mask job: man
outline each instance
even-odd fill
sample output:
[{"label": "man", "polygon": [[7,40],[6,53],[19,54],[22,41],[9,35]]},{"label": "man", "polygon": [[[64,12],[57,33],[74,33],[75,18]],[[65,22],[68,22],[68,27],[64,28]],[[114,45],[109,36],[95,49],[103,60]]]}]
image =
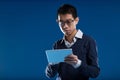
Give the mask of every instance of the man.
[{"label": "man", "polygon": [[64,34],[63,39],[59,40],[55,43],[53,48],[56,49],[67,49],[72,48],[73,53],[72,54],[65,57],[64,62],[61,62],[57,64],[48,64],[47,68],[46,69],[46,74],[48,78],[54,77],[58,72],[57,80],[89,80],[90,77],[93,78],[97,77],[99,75],[100,69],[98,65],[98,57],[96,47],[95,41],[90,37],[86,35],[79,29],[77,31],[76,26],[78,24],[79,20],[76,9],[74,6],[67,4],[63,4],[58,10],[58,14],[57,12],[58,17],[57,21],[61,30]]}]

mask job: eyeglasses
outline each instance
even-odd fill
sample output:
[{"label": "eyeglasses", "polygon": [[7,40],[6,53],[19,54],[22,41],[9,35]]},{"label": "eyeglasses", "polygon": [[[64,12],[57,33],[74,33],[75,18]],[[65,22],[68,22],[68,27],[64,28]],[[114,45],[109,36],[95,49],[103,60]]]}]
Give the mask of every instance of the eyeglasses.
[{"label": "eyeglasses", "polygon": [[65,22],[68,26],[72,26],[71,25],[74,20],[70,20],[72,19],[64,21],[59,20],[61,21],[57,20],[57,21],[59,24],[59,25],[63,27],[65,24]]}]

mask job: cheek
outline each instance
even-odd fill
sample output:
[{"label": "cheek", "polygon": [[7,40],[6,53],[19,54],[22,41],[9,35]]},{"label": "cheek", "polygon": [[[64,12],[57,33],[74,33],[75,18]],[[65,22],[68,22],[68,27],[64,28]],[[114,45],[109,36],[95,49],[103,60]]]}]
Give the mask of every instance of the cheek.
[{"label": "cheek", "polygon": [[76,26],[74,24],[69,28],[72,30],[76,29]]}]

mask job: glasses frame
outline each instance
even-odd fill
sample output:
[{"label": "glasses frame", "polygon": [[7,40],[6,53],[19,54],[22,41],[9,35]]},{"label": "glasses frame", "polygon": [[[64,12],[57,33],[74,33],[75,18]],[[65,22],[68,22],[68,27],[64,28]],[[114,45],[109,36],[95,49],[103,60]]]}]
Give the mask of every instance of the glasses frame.
[{"label": "glasses frame", "polygon": [[62,27],[66,24],[69,26],[71,26],[71,24],[76,20],[70,20],[72,19],[64,21],[58,20],[57,19],[58,24]]}]

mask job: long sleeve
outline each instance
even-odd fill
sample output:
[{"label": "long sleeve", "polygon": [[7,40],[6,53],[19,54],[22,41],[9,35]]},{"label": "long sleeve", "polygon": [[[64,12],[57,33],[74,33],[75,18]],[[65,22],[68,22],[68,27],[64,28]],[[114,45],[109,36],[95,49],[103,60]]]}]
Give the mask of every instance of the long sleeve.
[{"label": "long sleeve", "polygon": [[87,46],[87,51],[86,58],[87,56],[86,60],[87,58],[87,64],[86,62],[82,62],[82,63],[81,65],[78,69],[81,75],[93,78],[97,77],[99,75],[100,69],[98,64],[98,60],[97,49],[96,44],[94,40],[90,39]]},{"label": "long sleeve", "polygon": [[58,65],[60,64],[48,64],[48,66],[46,68],[45,72],[47,77],[50,78],[54,77],[57,73],[58,69]]},{"label": "long sleeve", "polygon": [[[55,76],[58,72],[59,67],[60,63],[55,64],[51,63],[52,64],[48,64],[46,68],[45,73],[48,78],[51,78]],[[56,42],[53,46],[53,49],[57,49],[57,45]]]}]

